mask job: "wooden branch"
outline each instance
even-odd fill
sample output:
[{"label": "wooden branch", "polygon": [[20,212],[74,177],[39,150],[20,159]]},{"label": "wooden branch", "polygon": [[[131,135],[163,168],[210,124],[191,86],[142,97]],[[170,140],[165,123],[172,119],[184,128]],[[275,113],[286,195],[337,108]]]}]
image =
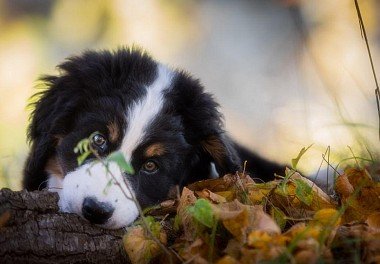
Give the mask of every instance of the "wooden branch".
[{"label": "wooden branch", "polygon": [[120,263],[129,263],[129,260],[123,248],[122,240],[125,230],[121,229],[115,230],[107,230],[90,224],[75,214],[60,213],[57,203],[58,201],[58,194],[45,191],[26,192],[25,190],[16,192],[4,188],[0,191],[0,263]]}]

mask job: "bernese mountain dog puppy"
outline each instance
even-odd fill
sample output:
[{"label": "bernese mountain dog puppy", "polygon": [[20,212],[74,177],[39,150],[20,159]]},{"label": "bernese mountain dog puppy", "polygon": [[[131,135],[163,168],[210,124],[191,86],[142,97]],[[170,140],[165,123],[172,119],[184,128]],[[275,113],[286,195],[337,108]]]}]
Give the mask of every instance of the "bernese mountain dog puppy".
[{"label": "bernese mountain dog puppy", "polygon": [[[28,133],[31,149],[25,165],[23,185],[29,191],[45,188],[58,192],[60,209],[65,212],[75,213],[94,223],[106,228],[119,228],[131,224],[138,216],[137,205],[130,199],[133,194],[143,208],[165,199],[170,191],[177,186],[182,187],[188,183],[207,178],[214,174],[223,175],[241,170],[242,160],[248,160],[254,176],[266,180],[272,179],[274,173],[283,171],[284,167],[265,160],[234,143],[226,134],[223,128],[222,116],[218,109],[218,105],[210,94],[205,92],[199,81],[183,71],[172,69],[156,61],[142,50],[122,48],[114,52],[104,51],[88,51],[79,56],[71,57],[58,66],[59,75],[41,78],[48,88],[37,94],[38,98],[32,115]],[[104,159],[113,151],[120,151],[135,170],[133,174],[124,171],[115,163],[111,162],[107,168],[100,162],[91,162],[98,158]],[[83,164],[78,165],[77,155],[74,150],[79,141],[92,135],[89,143],[98,155],[89,155]]]}]

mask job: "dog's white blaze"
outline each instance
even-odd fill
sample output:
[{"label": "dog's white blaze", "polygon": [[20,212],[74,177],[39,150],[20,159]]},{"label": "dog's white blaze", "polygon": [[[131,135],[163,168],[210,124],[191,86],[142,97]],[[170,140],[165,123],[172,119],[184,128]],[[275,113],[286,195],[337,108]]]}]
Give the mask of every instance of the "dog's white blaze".
[{"label": "dog's white blaze", "polygon": [[159,113],[163,106],[164,102],[163,92],[170,88],[174,73],[164,65],[159,64],[157,68],[157,76],[155,81],[148,87],[146,87],[146,94],[144,98],[138,101],[128,110],[127,115],[128,124],[124,138],[120,149],[124,154],[127,161],[130,162],[131,160],[132,153],[142,141],[145,135],[145,130]]},{"label": "dog's white blaze", "polygon": [[138,210],[136,205],[131,198],[133,191],[131,186],[125,179],[117,164],[112,162],[109,165],[107,170],[101,162],[96,162],[80,166],[74,171],[67,174],[63,181],[63,187],[59,194],[59,206],[61,211],[75,213],[82,216],[82,208],[83,202],[86,197],[94,197],[100,202],[105,202],[110,204],[115,209],[110,219],[102,226],[111,229],[123,227],[132,223],[138,216]]}]

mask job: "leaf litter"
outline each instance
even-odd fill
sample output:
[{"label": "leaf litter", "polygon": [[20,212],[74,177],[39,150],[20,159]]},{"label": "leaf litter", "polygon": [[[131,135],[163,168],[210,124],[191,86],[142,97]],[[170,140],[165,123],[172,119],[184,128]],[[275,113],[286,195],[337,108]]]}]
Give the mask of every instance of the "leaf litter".
[{"label": "leaf litter", "polygon": [[293,169],[285,169],[284,176],[267,183],[257,183],[246,174],[238,173],[220,178],[201,181],[189,185],[183,189],[179,199],[167,200],[148,212],[150,225],[155,228],[150,230],[170,251],[170,255],[163,251],[151,238],[141,225],[137,224],[129,228],[124,238],[124,247],[133,263],[214,263],[222,264],[255,263],[380,263],[380,183],[373,180],[366,169],[349,167],[336,178],[334,187],[335,195],[331,196],[327,194],[314,183]]}]

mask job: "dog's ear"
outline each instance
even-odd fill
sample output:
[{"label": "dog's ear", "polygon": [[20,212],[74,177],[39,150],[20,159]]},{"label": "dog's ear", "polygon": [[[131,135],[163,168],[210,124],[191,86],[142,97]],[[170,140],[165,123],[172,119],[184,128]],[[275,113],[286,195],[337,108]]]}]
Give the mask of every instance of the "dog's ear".
[{"label": "dog's ear", "polygon": [[55,155],[55,148],[62,136],[69,132],[71,122],[67,121],[68,116],[72,113],[75,102],[75,98],[70,97],[69,93],[62,88],[63,82],[60,77],[48,76],[40,80],[45,84],[46,88],[42,92],[38,93],[31,98],[36,101],[30,105],[35,108],[31,114],[30,123],[28,129],[28,140],[31,144],[31,148],[24,168],[23,186],[28,190],[34,190],[44,188],[46,185],[47,175],[45,171],[46,165]]},{"label": "dog's ear", "polygon": [[224,133],[220,133],[222,134],[217,134],[211,135],[200,141],[200,145],[202,149],[211,159],[214,163],[219,174],[222,176],[227,173],[234,173],[240,169],[240,164],[241,162],[238,156],[233,143]]},{"label": "dog's ear", "polygon": [[176,103],[176,108],[180,113],[184,127],[186,141],[196,148],[198,153],[200,153],[200,158],[214,163],[220,176],[226,173],[234,173],[240,168],[241,164],[233,143],[225,133],[223,125],[223,117],[218,109],[219,105],[216,103],[211,94],[204,92],[204,89],[197,79],[195,80],[185,73],[181,72],[177,77],[175,82],[174,93],[175,98],[173,98]]}]

